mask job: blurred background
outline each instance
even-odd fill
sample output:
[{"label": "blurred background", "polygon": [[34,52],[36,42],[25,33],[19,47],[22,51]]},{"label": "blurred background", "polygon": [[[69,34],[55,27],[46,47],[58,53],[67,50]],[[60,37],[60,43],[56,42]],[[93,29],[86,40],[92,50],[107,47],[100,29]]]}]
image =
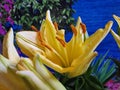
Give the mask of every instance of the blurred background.
[{"label": "blurred background", "polygon": [[[4,35],[8,32],[8,30],[12,27],[14,31],[14,36],[16,32],[21,31],[32,30],[31,25],[35,26],[39,31],[42,22],[46,15],[45,15],[47,10],[49,9],[51,13],[51,17],[53,22],[57,22],[59,26],[58,28],[60,29],[64,28],[65,30],[65,37],[66,41],[69,41],[72,36],[72,32],[70,27],[70,24],[75,24],[77,20],[78,16],[80,16],[82,20],[83,23],[86,24],[87,28],[88,34],[91,35],[100,28],[104,28],[104,27],[108,21],[112,20],[114,22],[112,28],[117,34],[118,26],[116,22],[113,18],[112,15],[114,14],[120,17],[120,0],[0,0],[0,53],[2,53],[2,43]],[[120,62],[118,61],[113,60],[108,59],[108,57],[112,57],[112,58],[120,60],[120,50],[117,45],[112,35],[109,33],[107,36],[101,43],[97,48],[96,50],[99,54],[98,57],[94,60],[90,66],[90,70],[88,70],[88,72],[89,76],[91,71],[91,75],[97,77],[98,80],[103,84],[105,84],[109,79],[113,80],[113,75],[114,77],[114,81],[112,81],[112,83],[118,81],[120,87]],[[25,56],[20,50],[16,43],[16,41],[14,41],[14,43],[17,49],[20,56]],[[111,87],[114,89],[109,89],[112,90],[118,90],[120,89],[115,89],[112,86],[113,86],[118,87],[118,82],[116,86],[113,83]],[[95,86],[94,84],[99,84],[92,78],[90,80],[91,81],[95,83],[92,85]],[[112,84],[108,82],[107,88],[110,85]],[[83,79],[83,83],[88,86],[85,82]],[[108,51],[107,58],[105,53],[106,53]],[[99,58],[99,57],[102,53],[102,57]],[[80,83],[82,86],[84,85]],[[82,87],[79,85],[78,85],[78,86]]]}]

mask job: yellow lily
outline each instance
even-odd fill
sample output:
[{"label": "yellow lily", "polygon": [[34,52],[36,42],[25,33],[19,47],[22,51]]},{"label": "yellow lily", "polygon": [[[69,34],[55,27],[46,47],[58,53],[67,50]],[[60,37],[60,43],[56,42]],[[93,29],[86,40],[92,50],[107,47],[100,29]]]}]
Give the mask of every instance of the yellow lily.
[{"label": "yellow lily", "polygon": [[29,84],[25,83],[25,81],[20,77],[16,74],[16,66],[20,59],[20,58],[13,44],[13,32],[12,27],[5,37],[3,43],[3,55],[0,55],[0,90],[30,90],[29,86],[30,88]]},{"label": "yellow lily", "polygon": [[10,28],[9,33],[8,31],[7,35],[5,35],[3,42],[3,56],[9,59],[12,63],[11,64],[15,65],[19,62],[20,58],[20,56],[19,56],[15,47],[13,43],[14,43],[14,37],[12,28]]},{"label": "yellow lily", "polygon": [[[30,62],[33,61],[28,58],[24,58],[19,56],[17,52],[13,43],[14,38],[13,31],[11,28],[10,30],[5,37],[3,43],[3,55],[0,55],[0,90],[66,90],[64,86],[47,70],[40,60],[39,55],[36,55],[34,62]],[[23,64],[25,65],[21,65],[21,63]],[[28,80],[28,82],[25,81]],[[8,58],[5,58],[6,57]],[[25,79],[27,80],[24,80]]]},{"label": "yellow lily", "polygon": [[19,64],[18,65],[18,69],[21,71],[17,71],[17,74],[21,75],[21,76],[26,78],[34,88],[36,90],[66,90],[64,86],[53,76],[51,72],[47,70],[47,69],[43,64],[40,59],[40,58],[39,54],[36,54],[33,60],[34,60],[34,64],[32,63],[30,59],[26,58],[22,58]]},{"label": "yellow lily", "polygon": [[[113,30],[111,30],[111,34],[112,34],[119,48],[120,48],[120,36],[116,34]],[[115,15],[113,15],[114,19],[117,21],[119,28],[120,26],[120,17],[119,17]]]},{"label": "yellow lily", "polygon": [[71,25],[71,26],[73,33],[72,39],[67,43],[66,41],[65,43],[64,34],[65,34],[63,28],[62,30],[58,30],[58,27],[56,23],[53,24],[50,15],[50,11],[48,10],[46,14],[46,18],[43,22],[41,26],[40,31],[25,31],[19,32],[16,34],[16,38],[18,46],[20,47],[23,52],[31,58],[33,57],[36,52],[40,54],[40,58],[41,58],[43,63],[56,71],[60,73],[66,73],[70,78],[73,77],[83,74],[88,68],[90,64],[94,57],[96,57],[97,53],[98,52],[94,52],[94,51],[101,41],[103,40],[110,30],[113,22],[111,21],[107,23],[104,29],[100,29],[98,30],[92,35],[88,38],[84,39],[86,38],[83,36],[87,35],[85,24],[83,24],[79,16],[76,26]]}]

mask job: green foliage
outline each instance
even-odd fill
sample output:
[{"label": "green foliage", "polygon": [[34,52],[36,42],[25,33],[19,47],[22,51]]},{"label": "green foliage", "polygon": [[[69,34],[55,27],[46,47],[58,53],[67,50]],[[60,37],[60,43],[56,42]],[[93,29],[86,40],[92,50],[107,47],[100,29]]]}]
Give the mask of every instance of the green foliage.
[{"label": "green foliage", "polygon": [[91,75],[91,71],[89,69],[85,74],[78,76],[74,78],[68,78],[67,75],[62,75],[58,73],[55,73],[56,77],[59,78],[60,82],[65,86],[67,90],[104,90],[104,86],[103,85],[96,76]]},{"label": "green foliage", "polygon": [[59,28],[64,28],[62,27],[71,24],[69,23],[74,23],[74,18],[73,20],[72,15],[75,11],[72,8],[72,3],[73,5],[74,1],[78,1],[76,0],[49,0],[16,0],[14,3],[14,9],[12,11],[12,17],[17,24],[23,25],[23,29],[30,29],[30,26],[33,25],[37,27],[38,28],[39,28],[42,21],[45,17],[46,11],[49,9],[51,12],[52,20],[58,22],[59,24]]},{"label": "green foliage", "polygon": [[96,76],[99,80],[100,82],[105,83],[105,81],[111,77],[115,72],[116,70],[116,66],[110,59],[106,59],[106,57],[108,53],[107,51],[106,54],[102,56],[102,55],[96,60],[92,61],[94,62],[92,63],[90,69],[91,67],[91,73]]},{"label": "green foliage", "polygon": [[117,67],[116,74],[116,81],[120,81],[120,60],[119,60],[115,58],[110,57],[109,59],[110,59],[115,63]]},{"label": "green foliage", "polygon": [[104,90],[104,87],[99,80],[95,77],[91,75],[84,74],[84,75],[69,79],[64,83],[63,82],[64,86],[68,89],[66,90],[89,90],[87,89],[92,90]]}]

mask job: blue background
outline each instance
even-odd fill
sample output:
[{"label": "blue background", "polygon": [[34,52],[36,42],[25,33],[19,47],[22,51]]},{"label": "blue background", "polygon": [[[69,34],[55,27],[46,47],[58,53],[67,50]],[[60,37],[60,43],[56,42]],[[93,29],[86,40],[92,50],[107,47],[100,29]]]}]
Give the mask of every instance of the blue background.
[{"label": "blue background", "polygon": [[[93,34],[96,30],[100,28],[104,28],[105,25],[108,21],[112,20],[114,23],[112,27],[112,28],[116,33],[117,29],[117,24],[115,20],[113,19],[112,15],[114,14],[120,16],[120,0],[78,0],[77,3],[76,1],[72,7],[76,12],[73,15],[73,17],[77,20],[78,16],[79,16],[82,18],[82,22],[86,24],[88,33],[89,33],[89,35]],[[111,34],[109,33],[107,36],[101,43],[97,48],[96,51],[100,54],[104,54],[109,50],[108,56],[111,56],[115,58],[120,59],[120,49],[118,47]]]}]

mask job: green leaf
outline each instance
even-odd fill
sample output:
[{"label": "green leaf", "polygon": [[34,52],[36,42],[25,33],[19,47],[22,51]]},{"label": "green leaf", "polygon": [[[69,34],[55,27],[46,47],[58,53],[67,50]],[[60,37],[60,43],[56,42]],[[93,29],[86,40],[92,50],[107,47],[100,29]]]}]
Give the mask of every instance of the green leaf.
[{"label": "green leaf", "polygon": [[111,58],[108,59],[114,60],[113,61],[118,67],[119,69],[120,67],[120,60],[118,60],[114,58],[109,57]]},{"label": "green leaf", "polygon": [[117,33],[120,37],[120,27],[118,27]]},{"label": "green leaf", "polygon": [[101,56],[96,60],[93,61],[90,67],[91,67],[92,72],[90,73],[96,76],[99,80],[100,82],[105,83],[106,80],[113,75],[116,70],[116,65],[113,63],[112,65],[112,61],[108,59],[106,59],[106,57],[109,51],[108,51],[104,54],[106,55]]}]

